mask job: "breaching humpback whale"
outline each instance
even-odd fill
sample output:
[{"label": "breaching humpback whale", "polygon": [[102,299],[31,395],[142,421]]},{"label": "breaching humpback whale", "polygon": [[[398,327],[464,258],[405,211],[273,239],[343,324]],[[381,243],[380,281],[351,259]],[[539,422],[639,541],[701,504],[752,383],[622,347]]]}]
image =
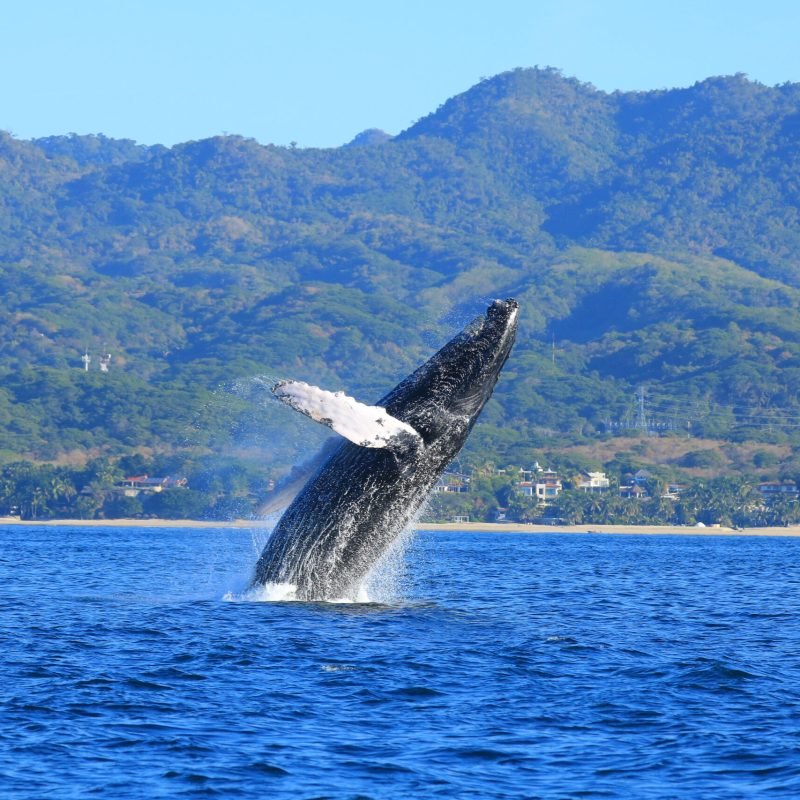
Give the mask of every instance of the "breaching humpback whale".
[{"label": "breaching humpback whale", "polygon": [[457,455],[494,388],[516,337],[518,303],[510,299],[493,302],[487,310],[374,406],[362,404],[340,392],[327,392],[300,382],[282,381],[273,386],[273,393],[291,407],[332,428],[345,438],[322,464],[283,514],[257,562],[253,585],[281,584],[294,586],[294,596],[302,601],[353,598],[371,567],[405,529],[450,461]]}]

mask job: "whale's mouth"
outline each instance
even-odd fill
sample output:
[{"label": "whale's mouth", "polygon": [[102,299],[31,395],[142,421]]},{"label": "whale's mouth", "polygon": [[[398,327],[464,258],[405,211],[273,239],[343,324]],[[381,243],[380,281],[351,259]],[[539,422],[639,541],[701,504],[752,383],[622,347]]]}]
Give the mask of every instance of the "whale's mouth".
[{"label": "whale's mouth", "polygon": [[505,300],[494,300],[487,310],[486,315],[489,319],[499,317],[507,322],[515,320],[518,312],[519,306],[518,302],[514,298],[509,298]]},{"label": "whale's mouth", "polygon": [[[514,298],[503,300],[495,300],[488,308],[486,314],[487,325],[501,328],[497,345],[496,358],[502,358],[501,368],[507,359],[514,344],[517,328],[519,309],[519,304]],[[494,333],[489,335],[498,335]]]}]

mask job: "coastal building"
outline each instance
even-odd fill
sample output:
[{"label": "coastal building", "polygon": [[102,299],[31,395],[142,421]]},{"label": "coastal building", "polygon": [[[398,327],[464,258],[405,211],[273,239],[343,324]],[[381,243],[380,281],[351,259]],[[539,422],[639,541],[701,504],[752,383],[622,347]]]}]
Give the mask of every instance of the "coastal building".
[{"label": "coastal building", "polygon": [[520,476],[523,481],[531,481],[535,479],[535,477],[544,472],[543,466],[542,468],[537,460],[530,469],[520,468],[519,472]]},{"label": "coastal building", "polygon": [[518,483],[518,488],[521,494],[527,497],[535,498],[539,504],[545,504],[556,498],[562,492],[562,483],[558,474],[552,470],[542,470],[529,480],[523,480]]},{"label": "coastal building", "polygon": [[578,489],[588,493],[596,493],[605,491],[610,488],[610,481],[604,472],[592,472],[583,472],[577,482]]},{"label": "coastal building", "polygon": [[630,485],[620,486],[619,491],[619,496],[628,499],[642,499],[648,496],[646,490],[641,486],[635,483]]},{"label": "coastal building", "polygon": [[634,483],[639,486],[645,486],[652,477],[652,473],[645,469],[639,469],[633,476]]},{"label": "coastal building", "polygon": [[551,470],[543,470],[541,474],[537,477],[536,486],[536,497],[542,502],[546,503],[555,498],[562,492],[562,483],[557,473]]},{"label": "coastal building", "polygon": [[147,475],[137,476],[126,477],[115,486],[125,497],[136,497],[142,493],[159,493],[167,489],[174,488],[181,488],[186,487],[188,482],[185,477],[151,477]]},{"label": "coastal building", "polygon": [[796,498],[800,495],[800,491],[795,481],[771,481],[758,484],[757,489],[762,496],[766,498],[783,497],[792,498]]}]

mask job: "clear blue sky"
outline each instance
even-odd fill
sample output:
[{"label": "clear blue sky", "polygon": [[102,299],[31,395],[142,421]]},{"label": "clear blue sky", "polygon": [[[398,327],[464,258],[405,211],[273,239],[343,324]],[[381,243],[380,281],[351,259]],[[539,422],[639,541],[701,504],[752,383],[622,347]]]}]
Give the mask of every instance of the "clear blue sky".
[{"label": "clear blue sky", "polygon": [[393,135],[480,79],[517,66],[552,66],[607,91],[687,86],[708,76],[741,72],[767,85],[800,80],[800,0],[377,0],[3,0],[0,51],[0,128],[26,138],[71,132],[92,133],[167,145],[226,132],[253,137],[263,143],[339,146],[365,128],[380,127]]}]

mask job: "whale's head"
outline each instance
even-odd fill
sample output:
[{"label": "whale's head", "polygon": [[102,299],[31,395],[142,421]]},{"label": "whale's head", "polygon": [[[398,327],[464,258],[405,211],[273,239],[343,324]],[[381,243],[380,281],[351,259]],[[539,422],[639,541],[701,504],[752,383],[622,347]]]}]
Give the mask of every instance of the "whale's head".
[{"label": "whale's head", "polygon": [[477,318],[381,401],[388,412],[412,426],[428,444],[443,436],[452,436],[455,430],[462,431],[465,438],[491,394],[515,341],[519,306],[515,299],[495,300],[483,315]]}]

